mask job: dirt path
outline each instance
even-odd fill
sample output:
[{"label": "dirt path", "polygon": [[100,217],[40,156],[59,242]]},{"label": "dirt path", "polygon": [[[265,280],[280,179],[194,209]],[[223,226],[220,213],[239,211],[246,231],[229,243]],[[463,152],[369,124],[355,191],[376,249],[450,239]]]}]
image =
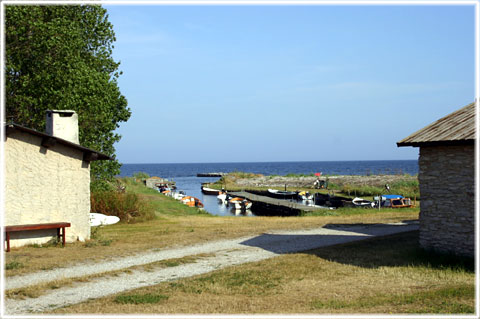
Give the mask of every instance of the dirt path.
[{"label": "dirt path", "polygon": [[76,282],[73,286],[50,290],[45,294],[36,298],[29,298],[22,300],[6,299],[4,305],[4,314],[11,315],[16,315],[47,311],[52,309],[82,302],[92,298],[98,298],[128,290],[201,274],[226,267],[271,258],[281,254],[301,251],[364,239],[369,237],[386,235],[418,229],[417,222],[406,223],[367,225],[331,225],[327,227],[306,230],[275,232],[271,232],[251,237],[246,237],[230,240],[217,241],[199,245],[146,253],[124,258],[120,258],[100,263],[79,265],[65,269],[58,269],[44,272],[6,278],[5,289],[19,288],[66,278],[71,278],[102,273],[108,271],[118,270],[162,260],[207,253],[212,256],[200,258],[192,263],[150,271],[136,270],[116,276],[106,276],[97,278],[87,282]]}]

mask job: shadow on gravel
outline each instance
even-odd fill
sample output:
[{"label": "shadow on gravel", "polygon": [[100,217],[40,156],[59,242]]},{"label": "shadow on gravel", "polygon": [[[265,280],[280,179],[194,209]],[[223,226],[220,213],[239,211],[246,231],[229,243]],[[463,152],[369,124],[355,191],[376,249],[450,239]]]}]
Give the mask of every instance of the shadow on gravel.
[{"label": "shadow on gravel", "polygon": [[284,234],[264,234],[242,242],[241,244],[254,247],[258,247],[268,251],[280,254],[285,253],[289,253],[314,249],[320,247],[336,245],[354,241],[364,240],[372,236],[384,235],[403,231],[406,225],[402,223],[393,225],[385,224],[328,224],[324,226],[325,230],[325,234],[300,234],[296,235]]},{"label": "shadow on gravel", "polygon": [[334,245],[347,242],[365,239],[365,236],[326,235],[293,235],[271,234],[263,234],[240,243],[243,245],[254,247],[258,247],[263,249],[269,251],[279,254],[291,253],[301,251],[310,250],[321,246],[330,245]]}]

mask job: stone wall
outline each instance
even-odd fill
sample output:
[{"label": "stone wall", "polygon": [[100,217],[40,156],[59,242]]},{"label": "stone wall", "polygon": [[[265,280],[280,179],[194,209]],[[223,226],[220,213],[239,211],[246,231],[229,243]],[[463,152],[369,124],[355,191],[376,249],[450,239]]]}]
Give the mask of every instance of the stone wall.
[{"label": "stone wall", "polygon": [[[70,222],[72,226],[66,229],[66,240],[70,242],[90,238],[89,214],[90,210],[90,170],[88,162],[83,162],[83,152],[58,144],[50,148],[41,147],[41,137],[19,131],[15,131],[6,138],[5,145],[5,208],[4,225],[60,222]],[[56,230],[43,230],[37,231],[11,233],[11,246],[13,247],[36,243],[38,244],[46,242],[56,235]]]},{"label": "stone wall", "polygon": [[420,244],[423,248],[436,250],[441,252],[452,253],[459,255],[474,256],[475,248],[475,165],[475,153],[473,144],[468,146],[440,146],[420,147],[419,168],[419,176],[421,200],[420,225]]}]

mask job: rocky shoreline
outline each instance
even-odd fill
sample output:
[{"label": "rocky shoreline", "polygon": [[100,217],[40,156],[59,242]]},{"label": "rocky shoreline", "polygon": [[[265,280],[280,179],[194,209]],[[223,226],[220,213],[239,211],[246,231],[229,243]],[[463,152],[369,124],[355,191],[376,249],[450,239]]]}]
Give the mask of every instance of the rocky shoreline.
[{"label": "rocky shoreline", "polygon": [[[367,186],[384,187],[385,184],[391,184],[403,181],[413,181],[418,179],[418,176],[404,175],[372,175],[368,176],[356,175],[340,175],[338,176],[323,176],[319,178],[322,180],[328,180],[329,183],[341,186],[345,185],[360,186]],[[297,177],[275,176],[258,176],[260,177],[248,178],[239,178],[235,180],[235,185],[243,187],[285,187],[302,188],[313,188],[314,183],[318,178],[315,176]]]}]

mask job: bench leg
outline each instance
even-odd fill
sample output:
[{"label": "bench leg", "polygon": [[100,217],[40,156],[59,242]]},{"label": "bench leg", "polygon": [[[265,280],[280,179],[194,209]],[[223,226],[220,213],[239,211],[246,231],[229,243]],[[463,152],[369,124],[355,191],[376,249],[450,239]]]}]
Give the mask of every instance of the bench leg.
[{"label": "bench leg", "polygon": [[5,239],[7,244],[7,250],[5,251],[10,252],[10,233],[8,232],[5,233],[6,237]]},{"label": "bench leg", "polygon": [[62,227],[62,242],[64,248],[65,246],[65,227]]}]

